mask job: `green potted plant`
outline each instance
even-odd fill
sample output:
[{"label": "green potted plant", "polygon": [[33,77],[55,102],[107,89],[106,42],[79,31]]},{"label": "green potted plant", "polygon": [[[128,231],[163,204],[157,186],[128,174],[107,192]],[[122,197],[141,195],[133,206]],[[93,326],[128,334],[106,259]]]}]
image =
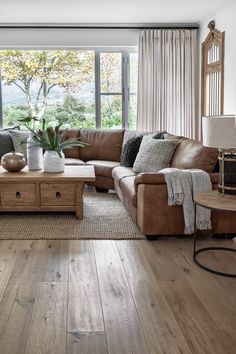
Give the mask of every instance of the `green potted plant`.
[{"label": "green potted plant", "polygon": [[34,118],[27,118],[29,117],[20,120],[31,133],[31,147],[38,147],[44,150],[43,162],[44,170],[46,172],[63,172],[65,164],[65,157],[63,151],[65,149],[71,148],[76,146],[81,147],[88,145],[87,143],[83,142],[78,138],[66,138],[66,131],[59,130],[62,124],[60,124],[55,127],[50,126],[46,127],[45,121],[43,118],[42,125],[42,129],[35,130],[31,128],[31,121],[36,119]]},{"label": "green potted plant", "polygon": [[[45,130],[45,121],[41,121],[36,118],[32,117],[27,117],[20,120],[18,121],[26,127],[29,132],[29,134],[28,138],[26,142],[27,154],[27,161],[28,169],[31,170],[41,170],[43,167],[43,150],[40,146],[36,146],[33,137],[37,127],[41,126],[42,124],[42,129]],[[21,143],[24,144],[24,142]]]}]

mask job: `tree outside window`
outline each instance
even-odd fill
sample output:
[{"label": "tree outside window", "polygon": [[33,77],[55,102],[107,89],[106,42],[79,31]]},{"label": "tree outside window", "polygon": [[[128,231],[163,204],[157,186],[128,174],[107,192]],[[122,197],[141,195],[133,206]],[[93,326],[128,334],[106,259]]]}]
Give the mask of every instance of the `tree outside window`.
[{"label": "tree outside window", "polygon": [[[3,126],[10,126],[16,125],[19,119],[26,116],[32,116],[40,119],[44,117],[49,124],[63,123],[64,126],[77,128],[86,127],[92,128],[100,125],[104,128],[111,128],[124,126],[125,117],[122,108],[124,104],[122,85],[123,79],[122,52],[116,53],[105,52],[100,54],[100,74],[95,73],[95,50],[6,50],[0,52],[2,85]],[[100,122],[96,115],[98,100],[100,109]],[[99,80],[100,95],[96,90],[96,80]],[[128,78],[127,82],[133,79],[133,75]],[[137,52],[130,55],[137,56]],[[131,72],[137,70],[133,67]]]}]

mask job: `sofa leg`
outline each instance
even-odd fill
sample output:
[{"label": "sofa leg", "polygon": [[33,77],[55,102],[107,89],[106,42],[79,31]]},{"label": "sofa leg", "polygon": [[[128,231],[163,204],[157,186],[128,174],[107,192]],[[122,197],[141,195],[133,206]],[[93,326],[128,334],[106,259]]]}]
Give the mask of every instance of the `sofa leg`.
[{"label": "sofa leg", "polygon": [[236,237],[236,236],[235,232],[233,235],[233,233],[227,234],[229,233],[216,233],[212,235],[213,238],[220,239],[234,239],[232,238]]},{"label": "sofa leg", "polygon": [[152,235],[146,235],[146,239],[149,241],[157,240],[158,238],[158,236]]},{"label": "sofa leg", "polygon": [[95,188],[98,193],[108,193],[109,191],[109,189],[102,188],[96,187]]}]

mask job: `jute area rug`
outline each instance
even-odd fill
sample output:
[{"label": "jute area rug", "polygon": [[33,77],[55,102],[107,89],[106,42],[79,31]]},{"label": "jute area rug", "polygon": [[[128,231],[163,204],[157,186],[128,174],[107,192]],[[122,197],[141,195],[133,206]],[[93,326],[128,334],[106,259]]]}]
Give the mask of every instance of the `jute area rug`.
[{"label": "jute area rug", "polygon": [[74,213],[0,213],[0,239],[26,240],[31,239],[105,239],[111,240],[114,239],[142,239],[146,237],[140,232],[123,205],[115,193],[97,193],[93,191],[86,191],[84,195],[84,216],[83,220],[76,219]]}]

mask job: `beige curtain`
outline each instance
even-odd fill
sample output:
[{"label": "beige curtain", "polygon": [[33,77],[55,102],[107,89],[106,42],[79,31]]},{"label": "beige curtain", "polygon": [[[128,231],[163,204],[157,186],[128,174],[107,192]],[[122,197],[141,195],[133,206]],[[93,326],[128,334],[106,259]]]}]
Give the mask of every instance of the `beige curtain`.
[{"label": "beige curtain", "polygon": [[159,30],[144,30],[140,31],[139,44],[139,68],[138,91],[138,105],[137,130],[166,130],[171,133],[197,139],[198,128],[196,123],[197,109],[196,95],[197,91],[197,30],[179,29],[177,30],[161,29]]}]

